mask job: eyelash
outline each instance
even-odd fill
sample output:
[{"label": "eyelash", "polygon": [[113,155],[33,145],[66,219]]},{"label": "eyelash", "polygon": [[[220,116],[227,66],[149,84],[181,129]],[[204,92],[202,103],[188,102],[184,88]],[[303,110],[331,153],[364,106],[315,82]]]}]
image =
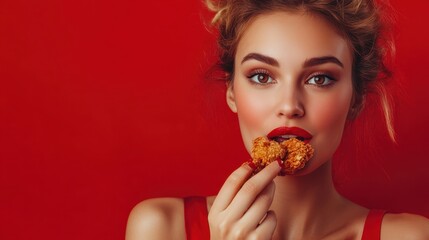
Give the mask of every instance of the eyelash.
[{"label": "eyelash", "polygon": [[[275,80],[270,73],[270,72],[264,69],[255,69],[257,70],[253,70],[247,77],[248,79],[251,84],[263,86],[276,83],[275,82]],[[322,72],[318,72],[309,76],[305,82],[307,84],[312,85],[319,88],[324,88],[331,87],[333,83],[332,82],[336,81],[335,79],[328,74]],[[316,77],[320,77],[327,78],[329,82],[328,84],[324,85],[313,84],[307,83],[312,79]],[[265,75],[271,79],[271,82],[263,83],[258,82],[252,79],[254,77],[258,75]]]},{"label": "eyelash", "polygon": [[[264,69],[258,69],[254,70],[248,75],[247,76],[248,79],[251,84],[264,86],[265,85],[274,84],[275,82],[275,80],[270,73],[270,72]],[[264,75],[271,79],[271,82],[263,83],[258,82],[252,79],[254,77],[258,75]]]},{"label": "eyelash", "polygon": [[[331,87],[334,81],[335,82],[336,80],[334,78],[329,75],[325,73],[317,73],[310,75],[310,77],[304,82],[307,84],[315,86],[319,88],[324,88]],[[327,78],[329,82],[329,83],[325,85],[311,84],[307,83],[312,79],[316,77],[320,77]]]}]

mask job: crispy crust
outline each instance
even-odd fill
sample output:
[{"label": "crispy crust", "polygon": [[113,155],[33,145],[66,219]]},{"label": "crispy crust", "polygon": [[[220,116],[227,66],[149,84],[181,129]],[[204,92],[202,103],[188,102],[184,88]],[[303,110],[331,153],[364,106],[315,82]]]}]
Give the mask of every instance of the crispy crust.
[{"label": "crispy crust", "polygon": [[279,161],[283,168],[281,174],[294,174],[297,170],[302,169],[309,160],[313,155],[314,151],[310,144],[307,144],[295,138],[289,139],[280,143],[270,140],[266,137],[257,137],[253,142],[253,147],[251,151],[252,160],[251,162],[253,165],[255,173],[260,171],[269,164],[274,161]]}]

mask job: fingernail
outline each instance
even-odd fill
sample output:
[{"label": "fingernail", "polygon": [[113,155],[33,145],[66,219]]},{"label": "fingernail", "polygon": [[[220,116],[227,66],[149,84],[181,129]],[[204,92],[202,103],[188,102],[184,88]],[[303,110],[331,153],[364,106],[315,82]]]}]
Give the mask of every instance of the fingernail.
[{"label": "fingernail", "polygon": [[254,164],[252,160],[248,160],[248,161],[243,163],[242,166],[247,165],[250,169],[255,170],[256,169],[256,165]]},{"label": "fingernail", "polygon": [[284,164],[280,158],[278,158],[277,161],[278,164],[281,169],[285,168],[284,167]]}]

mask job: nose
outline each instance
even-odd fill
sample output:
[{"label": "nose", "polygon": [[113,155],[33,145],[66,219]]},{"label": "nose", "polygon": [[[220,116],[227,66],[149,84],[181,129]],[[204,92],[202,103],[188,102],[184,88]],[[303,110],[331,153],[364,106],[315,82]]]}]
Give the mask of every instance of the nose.
[{"label": "nose", "polygon": [[295,89],[289,89],[279,94],[278,116],[283,117],[290,119],[302,118],[305,114],[305,111],[302,99],[301,100],[302,95],[300,94],[299,90]]}]

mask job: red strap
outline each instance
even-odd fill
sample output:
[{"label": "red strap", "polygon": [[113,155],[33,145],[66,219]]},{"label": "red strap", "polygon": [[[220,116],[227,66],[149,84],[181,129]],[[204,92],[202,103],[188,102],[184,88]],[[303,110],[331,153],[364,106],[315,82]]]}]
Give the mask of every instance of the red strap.
[{"label": "red strap", "polygon": [[365,223],[362,236],[362,240],[378,240],[380,239],[381,231],[381,227],[383,218],[386,211],[382,210],[370,210],[367,217],[365,221]]},{"label": "red strap", "polygon": [[205,197],[189,197],[184,199],[184,207],[185,225],[187,237],[187,240],[201,240],[210,239],[210,232],[209,230],[208,219],[207,202]]}]

